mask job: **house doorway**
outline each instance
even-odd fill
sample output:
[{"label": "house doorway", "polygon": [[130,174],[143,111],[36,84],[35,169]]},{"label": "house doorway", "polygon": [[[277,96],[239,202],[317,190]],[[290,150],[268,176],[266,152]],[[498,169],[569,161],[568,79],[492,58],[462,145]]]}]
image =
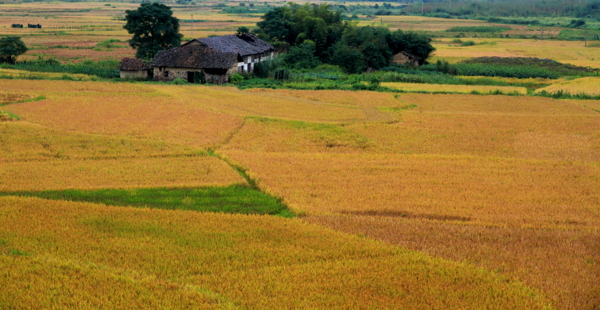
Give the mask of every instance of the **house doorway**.
[{"label": "house doorway", "polygon": [[187,81],[190,83],[194,83],[194,72],[190,71],[188,71],[187,74]]}]

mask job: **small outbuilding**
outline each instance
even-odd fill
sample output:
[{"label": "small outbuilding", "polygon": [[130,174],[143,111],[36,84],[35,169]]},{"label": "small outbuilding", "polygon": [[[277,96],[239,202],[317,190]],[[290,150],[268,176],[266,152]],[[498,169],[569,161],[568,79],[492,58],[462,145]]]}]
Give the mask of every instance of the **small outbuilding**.
[{"label": "small outbuilding", "polygon": [[118,67],[120,71],[120,78],[127,79],[143,79],[147,78],[152,75],[152,68],[148,63],[143,61],[139,59],[131,58],[123,58],[120,63]]},{"label": "small outbuilding", "polygon": [[406,65],[413,67],[419,66],[419,65],[421,58],[404,51],[402,51],[392,56],[391,64]]}]

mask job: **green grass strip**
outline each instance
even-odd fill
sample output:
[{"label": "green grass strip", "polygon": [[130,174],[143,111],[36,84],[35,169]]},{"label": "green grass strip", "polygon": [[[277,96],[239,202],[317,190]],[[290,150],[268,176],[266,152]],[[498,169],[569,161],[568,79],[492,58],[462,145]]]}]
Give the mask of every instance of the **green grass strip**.
[{"label": "green grass strip", "polygon": [[32,191],[12,192],[0,192],[0,195],[35,197],[56,200],[62,200],[82,202],[90,202],[116,206],[145,207],[172,210],[189,210],[205,212],[217,212],[224,213],[276,215],[290,218],[295,215],[279,200],[256,189],[246,186],[234,185],[226,187],[184,188],[157,188],[133,189],[71,190]]}]

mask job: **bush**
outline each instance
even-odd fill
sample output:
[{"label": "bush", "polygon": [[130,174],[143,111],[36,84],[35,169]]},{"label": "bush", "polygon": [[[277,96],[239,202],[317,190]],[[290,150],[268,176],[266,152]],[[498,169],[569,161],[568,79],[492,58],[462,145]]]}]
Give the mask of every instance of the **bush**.
[{"label": "bush", "polygon": [[169,82],[168,84],[175,85],[184,85],[188,84],[188,81],[182,78],[178,78],[174,79],[175,80]]},{"label": "bush", "polygon": [[298,69],[310,69],[315,67],[321,64],[321,62],[315,54],[316,50],[316,46],[314,42],[308,40],[303,43],[297,46],[291,47],[289,51],[282,56],[283,63],[289,68]]},{"label": "bush", "polygon": [[471,76],[495,76],[504,77],[527,78],[547,78],[554,79],[558,78],[559,75],[545,68],[529,66],[512,66],[488,64],[468,64],[462,63],[460,64],[456,64],[456,72],[458,75]]},{"label": "bush", "polygon": [[235,73],[230,78],[230,83],[235,84],[239,84],[242,80],[243,82],[244,78],[241,74]]},{"label": "bush", "polygon": [[278,68],[274,70],[274,79],[279,80],[289,80],[291,73],[288,69],[282,68]]}]

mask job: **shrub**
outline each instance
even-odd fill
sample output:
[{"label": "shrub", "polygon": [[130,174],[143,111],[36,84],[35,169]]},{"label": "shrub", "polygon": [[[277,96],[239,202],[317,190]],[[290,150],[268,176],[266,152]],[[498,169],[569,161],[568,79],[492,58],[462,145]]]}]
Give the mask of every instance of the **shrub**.
[{"label": "shrub", "polygon": [[230,83],[235,84],[239,84],[242,80],[243,82],[244,78],[241,74],[235,73],[230,78]]},{"label": "shrub", "polygon": [[175,85],[183,85],[188,84],[188,81],[182,78],[178,78],[174,79],[175,80],[169,82],[168,84]]},{"label": "shrub", "polygon": [[290,78],[291,74],[289,70],[284,68],[278,68],[274,70],[274,79],[279,80],[287,80]]}]

